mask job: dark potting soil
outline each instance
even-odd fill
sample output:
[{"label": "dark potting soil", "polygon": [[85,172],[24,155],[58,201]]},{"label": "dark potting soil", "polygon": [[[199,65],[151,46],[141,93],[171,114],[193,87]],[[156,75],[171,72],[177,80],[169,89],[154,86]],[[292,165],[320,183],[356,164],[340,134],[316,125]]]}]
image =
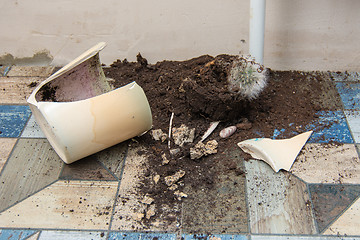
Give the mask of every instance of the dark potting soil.
[{"label": "dark potting soil", "polygon": [[[271,137],[278,130],[278,139],[291,137],[299,133],[307,131],[306,126],[317,118],[316,113],[321,110],[334,110],[340,108],[339,96],[332,82],[320,73],[310,73],[294,71],[273,71],[269,68],[267,85],[257,99],[249,101],[230,93],[228,89],[227,78],[232,61],[237,57],[229,55],[220,55],[216,57],[205,55],[185,61],[164,61],[154,64],[150,64],[139,54],[137,58],[137,62],[117,61],[104,70],[106,76],[114,79],[113,86],[120,87],[135,80],[142,87],[148,99],[153,117],[153,129],[162,129],[164,133],[168,133],[170,117],[174,112],[173,127],[179,127],[183,124],[196,130],[194,143],[185,144],[177,155],[173,156],[169,155],[168,142],[155,141],[149,133],[135,139],[147,146],[146,153],[150,162],[146,176],[169,176],[181,170],[187,172],[181,180],[184,186],[179,186],[180,191],[189,184],[193,189],[200,188],[212,188],[223,171],[232,171],[238,175],[245,175],[244,171],[232,159],[224,159],[223,169],[219,170],[216,166],[219,159],[215,156],[227,150],[237,148],[236,143],[247,139],[259,137]],[[221,121],[219,125],[206,141],[215,139],[218,143],[218,154],[210,155],[197,160],[191,160],[189,156],[189,148],[198,142],[212,121]],[[152,197],[156,205],[169,204],[179,201],[165,183],[160,180],[158,184],[148,184],[149,178],[145,177],[143,186],[139,191]],[[240,123],[246,123],[244,129],[239,129],[231,136],[224,139],[219,137],[220,129]],[[168,164],[162,165],[162,156],[164,152],[170,160]],[[248,159],[247,155],[242,153],[243,159]],[[156,214],[161,214],[160,206]],[[173,141],[171,146],[175,148]],[[176,219],[169,219],[170,222]]]}]

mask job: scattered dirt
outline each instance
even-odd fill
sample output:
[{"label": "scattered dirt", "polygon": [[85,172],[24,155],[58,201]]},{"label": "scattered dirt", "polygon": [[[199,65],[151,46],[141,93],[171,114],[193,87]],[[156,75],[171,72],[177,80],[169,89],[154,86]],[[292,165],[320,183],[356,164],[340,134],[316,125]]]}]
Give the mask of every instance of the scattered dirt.
[{"label": "scattered dirt", "polygon": [[30,82],[32,83],[28,84],[28,87],[31,88],[36,87],[38,83],[36,82]]},{"label": "scattered dirt", "polygon": [[[189,149],[197,143],[212,121],[221,121],[219,125],[209,138],[203,141],[214,140],[218,142],[218,154],[222,154],[227,149],[233,148],[236,143],[247,139],[259,137],[272,137],[276,132],[277,138],[287,138],[306,131],[305,127],[317,117],[316,112],[323,110],[335,110],[340,108],[341,102],[333,83],[320,73],[310,73],[291,71],[276,71],[268,70],[268,84],[258,98],[250,101],[228,91],[227,77],[229,73],[229,68],[236,57],[228,55],[221,55],[214,57],[206,55],[185,61],[163,61],[151,65],[139,54],[137,58],[137,62],[117,61],[104,70],[106,76],[114,79],[113,83],[115,87],[120,87],[133,81],[137,82],[143,89],[149,101],[153,116],[153,129],[161,129],[164,133],[168,133],[170,117],[174,112],[173,126],[178,128],[183,124],[190,128],[196,128],[194,143],[185,143],[183,147],[176,146],[172,140],[171,149],[179,148],[179,152],[171,155],[168,148],[168,141],[154,140],[150,132],[135,139],[149,147],[146,152],[151,166],[145,175],[143,186],[140,191],[151,196],[157,206],[170,205],[177,201],[186,201],[178,199],[165,183],[164,177],[172,175],[181,170],[186,173],[177,183],[177,190],[183,191],[184,186],[190,186],[194,189],[208,189],[212,188],[220,175],[233,171],[237,175],[245,175],[244,170],[237,167],[234,162],[222,162],[226,172],[220,172],[216,167],[217,158],[213,155],[209,155],[196,160],[190,160]],[[219,138],[220,130],[233,125],[243,126],[228,138]],[[151,176],[162,176],[157,184],[150,183]],[[170,163],[164,164],[162,156],[164,152]],[[247,159],[248,155],[243,153],[242,158]],[[156,214],[162,214],[159,206]]]}]

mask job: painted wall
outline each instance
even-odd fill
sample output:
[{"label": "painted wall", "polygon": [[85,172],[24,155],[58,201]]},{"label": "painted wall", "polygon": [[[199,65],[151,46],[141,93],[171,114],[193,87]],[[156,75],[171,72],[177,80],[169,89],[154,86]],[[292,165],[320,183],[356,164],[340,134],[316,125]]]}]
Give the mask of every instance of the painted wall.
[{"label": "painted wall", "polygon": [[[109,44],[101,53],[101,61],[108,65],[117,59],[127,59],[132,62],[139,52],[152,63],[166,59],[173,60],[184,60],[204,54],[214,55],[225,53],[229,54],[248,53],[249,0],[157,0],[153,1],[141,0],[56,0],[1,0],[0,4],[2,29],[0,33],[0,63],[7,61],[20,62],[30,60],[34,63],[41,64],[64,65],[97,42],[104,41]],[[264,61],[266,66],[278,70],[339,70],[360,71],[360,0],[267,0],[266,16],[265,51]]]}]

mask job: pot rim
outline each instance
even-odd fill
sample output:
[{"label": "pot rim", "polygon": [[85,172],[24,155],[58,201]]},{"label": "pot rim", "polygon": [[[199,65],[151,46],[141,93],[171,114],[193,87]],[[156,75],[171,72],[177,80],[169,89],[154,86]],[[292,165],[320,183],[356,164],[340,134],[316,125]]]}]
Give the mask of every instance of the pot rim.
[{"label": "pot rim", "polygon": [[[45,80],[40,83],[33,91],[32,93],[27,100],[28,103],[33,105],[38,106],[38,103],[43,102],[45,101],[37,101],[35,95],[36,97],[37,92],[46,84],[72,69],[73,67],[78,65],[84,62],[99,53],[99,51],[100,51],[106,47],[106,43],[104,42],[100,42],[85,52],[69,63],[53,74]],[[72,103],[70,102],[50,102],[53,103]],[[77,101],[81,101],[83,100],[79,100]]]}]

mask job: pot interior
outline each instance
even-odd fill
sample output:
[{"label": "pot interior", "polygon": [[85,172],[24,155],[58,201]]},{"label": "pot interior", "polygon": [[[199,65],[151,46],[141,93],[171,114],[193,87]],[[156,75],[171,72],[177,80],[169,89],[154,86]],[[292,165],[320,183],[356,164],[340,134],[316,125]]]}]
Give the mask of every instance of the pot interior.
[{"label": "pot interior", "polygon": [[92,57],[70,69],[41,87],[36,94],[35,97],[37,101],[50,102],[69,102],[83,100],[94,97],[112,90],[112,88],[104,74],[100,64],[99,55],[97,54]]}]

